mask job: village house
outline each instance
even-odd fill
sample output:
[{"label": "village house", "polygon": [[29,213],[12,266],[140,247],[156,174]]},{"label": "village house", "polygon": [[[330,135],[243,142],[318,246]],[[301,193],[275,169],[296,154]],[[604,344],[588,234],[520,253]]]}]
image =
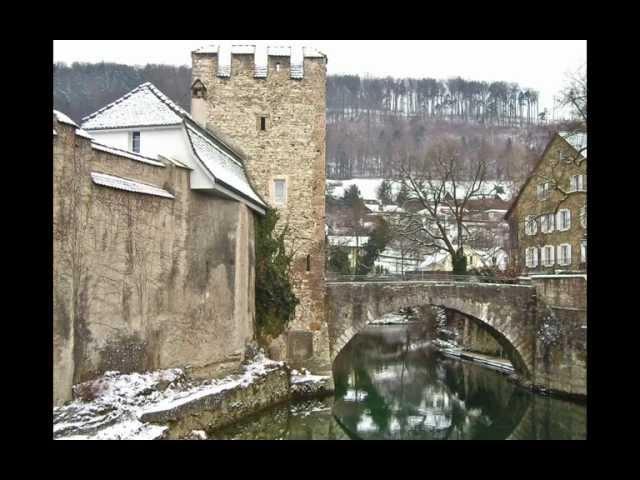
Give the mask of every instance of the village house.
[{"label": "village house", "polygon": [[133,372],[186,366],[194,377],[206,377],[238,367],[254,337],[255,303],[255,273],[254,219],[265,213],[267,206],[246,177],[243,155],[226,141],[197,124],[190,115],[147,82],[121,98],[85,118],[82,129],[63,113],[54,111],[53,120],[53,250],[54,400],[57,405],[71,399],[72,386],[108,371]]},{"label": "village house", "polygon": [[526,180],[505,216],[510,225],[511,247],[511,257],[514,267],[523,274],[542,273],[581,272],[586,271],[587,253],[587,216],[586,212],[587,178],[586,174],[587,162],[587,136],[583,133],[560,132],[555,134],[549,142],[538,162]]}]

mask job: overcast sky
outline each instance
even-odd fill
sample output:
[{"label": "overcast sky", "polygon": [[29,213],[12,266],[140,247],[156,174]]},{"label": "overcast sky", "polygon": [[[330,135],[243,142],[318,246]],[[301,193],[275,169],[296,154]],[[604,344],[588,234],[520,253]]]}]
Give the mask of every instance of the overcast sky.
[{"label": "overcast sky", "polygon": [[[314,47],[328,56],[328,74],[345,73],[376,76],[413,77],[431,77],[441,79],[458,76],[471,80],[501,80],[519,83],[523,87],[534,88],[540,92],[540,112],[546,107],[551,113],[553,106],[553,98],[566,82],[566,75],[586,64],[586,40],[529,41],[517,40],[512,41],[466,40],[452,41],[384,40],[234,40],[225,42],[236,44],[303,45]],[[73,62],[98,62],[102,61],[138,65],[153,63],[177,65],[191,65],[190,52],[200,46],[224,42],[219,40],[54,40],[54,61]]]}]

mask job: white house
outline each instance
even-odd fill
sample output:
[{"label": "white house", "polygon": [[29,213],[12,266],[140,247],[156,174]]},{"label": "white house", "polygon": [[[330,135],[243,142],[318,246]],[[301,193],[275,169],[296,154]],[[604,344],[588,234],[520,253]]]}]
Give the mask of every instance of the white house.
[{"label": "white house", "polygon": [[245,203],[248,207],[262,214],[266,212],[266,204],[255,191],[247,178],[241,154],[218,136],[197,124],[191,115],[172,101],[148,81],[106,106],[83,119],[82,128],[94,138],[96,143],[137,153],[166,162],[176,162],[191,168],[190,185],[193,190],[207,191]]}]

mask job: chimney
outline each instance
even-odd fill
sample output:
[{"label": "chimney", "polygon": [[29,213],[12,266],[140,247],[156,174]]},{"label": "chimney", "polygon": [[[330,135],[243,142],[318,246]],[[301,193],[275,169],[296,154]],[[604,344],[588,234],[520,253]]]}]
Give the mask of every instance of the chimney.
[{"label": "chimney", "polygon": [[200,79],[196,79],[193,83],[191,87],[192,96],[191,101],[191,116],[201,127],[206,128],[207,118],[207,91],[206,87]]}]

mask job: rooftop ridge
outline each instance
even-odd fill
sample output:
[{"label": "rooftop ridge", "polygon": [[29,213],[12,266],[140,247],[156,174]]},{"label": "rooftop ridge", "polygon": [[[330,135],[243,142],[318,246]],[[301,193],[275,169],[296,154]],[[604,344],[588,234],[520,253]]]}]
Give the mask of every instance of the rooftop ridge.
[{"label": "rooftop ridge", "polygon": [[121,103],[135,94],[146,89],[152,93],[179,116],[191,118],[190,114],[183,109],[168,97],[150,82],[145,82],[134,88],[134,89],[93,113],[82,118],[82,122],[83,124]]}]

